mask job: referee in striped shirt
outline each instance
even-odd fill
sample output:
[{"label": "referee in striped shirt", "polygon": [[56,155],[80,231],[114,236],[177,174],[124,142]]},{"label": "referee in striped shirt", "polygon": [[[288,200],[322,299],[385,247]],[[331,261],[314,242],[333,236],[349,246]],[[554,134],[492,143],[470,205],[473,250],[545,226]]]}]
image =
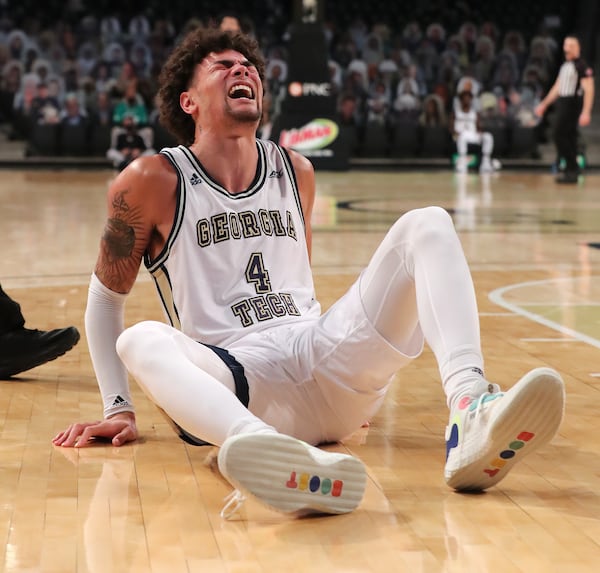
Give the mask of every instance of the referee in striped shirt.
[{"label": "referee in striped shirt", "polygon": [[564,158],[566,163],[566,170],[555,179],[559,183],[577,183],[579,169],[577,163],[577,142],[578,126],[588,126],[591,120],[591,114],[594,96],[594,86],[593,71],[580,56],[581,49],[579,40],[576,36],[570,35],[564,38],[563,48],[565,61],[561,66],[556,81],[548,93],[536,108],[534,113],[541,117],[552,103],[556,102],[556,113],[554,133],[554,139],[559,158]]}]

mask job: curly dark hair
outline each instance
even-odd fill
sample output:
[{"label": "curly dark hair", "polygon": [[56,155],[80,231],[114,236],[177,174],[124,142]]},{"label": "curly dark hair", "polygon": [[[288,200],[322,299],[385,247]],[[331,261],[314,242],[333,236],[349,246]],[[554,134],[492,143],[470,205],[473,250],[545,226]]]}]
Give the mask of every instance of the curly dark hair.
[{"label": "curly dark hair", "polygon": [[159,78],[158,105],[160,122],[168,131],[172,133],[181,144],[191,145],[195,137],[195,125],[192,117],[181,109],[180,102],[180,94],[188,89],[197,65],[203,61],[210,53],[214,52],[218,53],[227,50],[233,50],[241,53],[255,66],[262,81],[264,81],[265,67],[265,62],[256,40],[249,36],[242,34],[234,34],[218,30],[198,28],[189,33],[171,54],[161,71]]}]

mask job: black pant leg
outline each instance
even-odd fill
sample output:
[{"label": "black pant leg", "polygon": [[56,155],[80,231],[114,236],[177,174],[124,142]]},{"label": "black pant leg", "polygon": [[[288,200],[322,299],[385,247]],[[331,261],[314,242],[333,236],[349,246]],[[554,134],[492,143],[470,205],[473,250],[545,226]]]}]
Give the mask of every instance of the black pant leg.
[{"label": "black pant leg", "polygon": [[581,107],[582,103],[580,98],[572,97],[560,97],[556,103],[556,119],[554,133],[554,137],[555,143],[559,157],[565,159],[567,172],[574,172],[578,171],[577,158],[577,148],[578,122],[581,111]]},{"label": "black pant leg", "polygon": [[9,297],[3,290],[0,285],[0,333],[8,332],[20,328],[24,327],[25,320],[21,312],[20,305]]}]

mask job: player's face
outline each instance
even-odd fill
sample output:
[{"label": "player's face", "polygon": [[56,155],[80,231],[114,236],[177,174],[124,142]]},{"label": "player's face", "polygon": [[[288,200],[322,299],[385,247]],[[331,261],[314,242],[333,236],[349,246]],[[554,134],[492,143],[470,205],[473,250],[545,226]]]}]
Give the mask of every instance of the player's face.
[{"label": "player's face", "polygon": [[470,109],[472,104],[472,96],[469,92],[462,94],[460,97],[460,101],[463,109],[466,110]]},{"label": "player's face", "polygon": [[580,54],[580,46],[578,40],[574,38],[565,38],[563,45],[563,49],[566,60],[572,60],[577,58]]},{"label": "player's face", "polygon": [[240,123],[257,124],[262,114],[263,86],[256,67],[248,61],[245,56],[235,50],[228,50],[223,52],[209,54],[197,68],[193,82],[189,92],[197,101],[199,111],[198,118],[201,128],[209,122],[217,122],[228,119],[232,119]]}]

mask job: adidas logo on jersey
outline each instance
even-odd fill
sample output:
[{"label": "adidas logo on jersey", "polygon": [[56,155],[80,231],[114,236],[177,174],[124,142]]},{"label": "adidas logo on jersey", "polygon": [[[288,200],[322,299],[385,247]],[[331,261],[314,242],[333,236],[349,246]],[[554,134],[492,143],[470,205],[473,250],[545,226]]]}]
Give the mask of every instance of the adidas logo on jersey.
[{"label": "adidas logo on jersey", "polygon": [[279,169],[281,170],[274,170],[269,174],[269,178],[281,178],[283,175],[283,169]]},{"label": "adidas logo on jersey", "polygon": [[194,172],[190,179],[190,182],[193,186],[198,184],[202,183],[202,179],[195,173]]}]

